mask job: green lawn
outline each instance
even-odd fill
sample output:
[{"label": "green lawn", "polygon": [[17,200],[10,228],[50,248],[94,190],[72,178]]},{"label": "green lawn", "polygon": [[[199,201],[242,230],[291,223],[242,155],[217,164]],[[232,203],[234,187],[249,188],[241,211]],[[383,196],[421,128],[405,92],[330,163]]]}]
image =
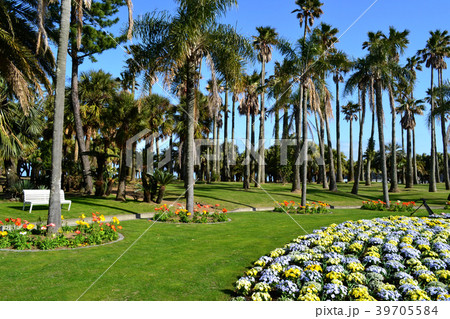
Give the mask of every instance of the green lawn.
[{"label": "green lawn", "polygon": [[[265,207],[274,207],[274,201],[293,200],[299,203],[301,195],[290,192],[291,184],[264,184],[261,189],[253,187],[248,191],[242,190],[242,183],[229,183],[219,182],[210,184],[196,184],[195,189],[195,201],[204,204],[219,204],[229,210],[240,208]],[[114,195],[107,198],[72,196],[68,193],[67,198],[73,201],[71,210],[67,212],[67,204],[63,208],[62,213],[65,218],[76,218],[83,213],[89,215],[93,212],[98,212],[105,215],[117,215],[153,212],[157,204],[148,204],[141,201],[129,200],[125,202],[114,201]],[[373,200],[382,199],[381,183],[375,183],[371,186],[360,185],[360,194],[356,195],[351,194],[352,183],[348,184],[340,183],[337,192],[332,192],[322,189],[321,185],[313,184],[308,185],[308,201],[323,201],[335,206],[360,206],[363,200]],[[434,193],[428,193],[428,185],[416,185],[412,190],[406,190],[400,186],[400,193],[390,193],[391,201],[399,200],[403,201],[418,200],[425,197],[430,205],[444,207],[449,192],[445,190],[445,185],[441,183],[438,187],[438,191]],[[18,217],[33,220],[41,219],[46,220],[48,212],[48,206],[34,206],[31,216],[27,209],[23,211],[21,202],[0,201],[0,219],[11,217]],[[166,203],[171,204],[177,201],[184,205],[184,191],[182,183],[176,183],[168,186]]]},{"label": "green lawn", "polygon": [[[153,224],[144,220],[123,222],[125,240],[114,244],[92,248],[61,251],[23,252],[0,252],[0,284],[1,288],[0,300],[76,300],[109,267],[114,264],[104,276],[85,294],[81,300],[228,300],[232,297],[233,284],[256,259],[274,249],[282,246],[296,237],[304,233],[302,227],[309,232],[322,226],[345,221],[386,216],[390,213],[348,210],[335,210],[333,214],[321,215],[295,215],[291,217],[283,213],[261,212],[229,214],[233,221],[228,223],[211,225],[185,225]],[[145,234],[115,263],[116,259],[142,234]]]},{"label": "green lawn", "polygon": [[[145,220],[139,220],[123,222],[125,239],[115,244],[85,249],[58,251],[26,252],[0,252],[0,285],[2,289],[0,300],[76,300],[109,267],[113,265],[81,299],[86,300],[228,300],[232,297],[233,284],[256,259],[302,234],[332,223],[390,215],[390,212],[375,212],[356,209],[335,209],[333,214],[321,215],[297,215],[289,216],[283,213],[263,212],[241,213],[231,213],[232,222],[212,225],[188,225],[152,224]],[[209,185],[197,184],[195,189],[196,201],[205,204],[219,204],[226,209],[274,206],[273,200],[300,200],[300,195],[290,193],[290,185],[266,184],[260,189],[254,188],[243,192],[241,183],[214,183]],[[63,210],[63,215],[67,218],[77,217],[83,213],[98,212],[107,215],[135,214],[154,211],[155,205],[131,200],[125,203],[115,201],[113,197],[103,198],[72,196],[68,196],[73,202],[71,211]],[[310,201],[323,201],[336,206],[360,206],[362,200],[382,198],[381,185],[377,183],[370,187],[362,186],[359,196],[350,194],[351,184],[340,184],[338,193],[324,190],[318,185],[308,185],[308,197]],[[392,202],[398,199],[403,201],[416,200],[425,196],[433,206],[444,206],[448,193],[440,184],[437,193],[427,193],[427,185],[420,185],[409,191],[391,194]],[[21,202],[0,201],[0,219],[8,217],[20,217],[33,221],[39,218],[46,220],[48,206],[35,207],[31,215],[23,211]],[[168,189],[167,204],[179,199],[182,204],[183,184],[173,184]],[[425,216],[426,212],[422,211],[416,216]],[[121,259],[114,262],[128,249]]]}]

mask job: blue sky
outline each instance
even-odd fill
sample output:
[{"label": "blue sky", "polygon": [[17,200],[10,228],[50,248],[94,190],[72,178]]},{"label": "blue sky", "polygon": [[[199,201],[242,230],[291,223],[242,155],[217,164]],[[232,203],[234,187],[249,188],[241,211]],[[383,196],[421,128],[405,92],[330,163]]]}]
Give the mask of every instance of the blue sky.
[{"label": "blue sky", "polygon": [[[409,38],[410,43],[401,62],[423,48],[429,36],[429,31],[439,29],[443,30],[449,29],[448,16],[450,9],[450,1],[438,0],[430,0],[426,2],[415,0],[322,0],[324,13],[321,18],[315,21],[315,27],[321,22],[327,23],[339,29],[337,48],[347,53],[350,57],[357,58],[366,54],[361,45],[367,38],[367,32],[380,30],[387,33],[390,25],[401,31],[407,28],[410,32]],[[256,26],[271,26],[284,38],[293,42],[302,36],[303,32],[295,16],[290,12],[296,8],[294,0],[271,1],[267,0],[240,0],[238,6],[230,10],[220,22],[234,25],[240,33],[249,37],[256,34]],[[122,70],[124,61],[127,57],[121,48],[104,52],[97,58],[99,62],[93,64],[87,61],[80,67],[80,71],[95,69],[102,69],[118,77]],[[162,1],[154,1],[134,0],[134,17],[155,10],[167,10],[172,13],[176,7],[176,2],[170,0]],[[417,119],[416,136],[417,153],[430,153],[430,133],[423,116],[422,117]],[[414,97],[423,98],[430,84],[430,69],[425,69],[418,73],[418,79]],[[384,98],[385,114],[385,143],[391,142],[391,118],[387,96]],[[349,144],[348,123],[341,119],[341,150],[347,154]],[[236,137],[245,137],[245,126],[243,117],[238,117]],[[117,27],[124,28],[127,21],[127,11],[125,7],[119,12],[120,21]],[[269,117],[266,126],[266,139],[272,138],[274,119]],[[272,74],[274,61],[281,61],[283,57],[275,50],[272,61],[267,68],[268,75]],[[370,134],[370,112],[367,113],[364,141],[366,143]],[[341,96],[341,105],[345,104],[350,100],[357,102],[357,96],[345,96]],[[397,115],[397,143],[401,144],[400,116]],[[354,133],[353,144],[355,153],[357,146],[357,129],[354,122]],[[437,133],[438,152],[442,150],[442,140]],[[331,120],[330,126],[334,142],[335,121]],[[255,69],[259,70],[259,64],[248,68],[250,73]],[[154,92],[161,94],[167,94],[160,90],[155,85]],[[334,95],[334,84],[330,83],[330,89]],[[265,107],[270,107],[272,101],[268,101]],[[444,69],[444,80],[448,72]],[[440,132],[440,125],[437,125],[437,132]]]}]

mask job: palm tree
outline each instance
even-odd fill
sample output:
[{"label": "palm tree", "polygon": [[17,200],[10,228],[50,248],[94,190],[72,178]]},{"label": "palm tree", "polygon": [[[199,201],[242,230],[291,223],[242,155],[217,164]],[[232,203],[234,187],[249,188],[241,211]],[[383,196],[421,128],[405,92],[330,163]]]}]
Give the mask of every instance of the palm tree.
[{"label": "palm tree", "polygon": [[153,176],[155,181],[159,186],[158,192],[158,196],[156,200],[156,204],[160,204],[164,198],[166,189],[166,186],[174,182],[177,179],[171,173],[157,169],[156,169]]},{"label": "palm tree", "polygon": [[369,41],[363,43],[363,48],[368,48],[369,54],[367,57],[367,61],[373,73],[374,83],[375,99],[378,128],[380,151],[380,162],[382,174],[382,178],[383,200],[389,208],[388,180],[387,175],[386,154],[385,150],[384,133],[383,127],[384,117],[382,99],[383,81],[387,76],[387,74],[391,74],[393,66],[386,57],[387,56],[385,42],[381,40],[383,36],[381,32],[379,31],[376,33],[369,32]]},{"label": "palm tree", "polygon": [[[186,136],[184,145],[186,202],[186,209],[192,212],[194,204],[194,149],[195,115],[195,77],[196,71],[202,59],[208,54],[214,59],[219,56],[219,51],[226,50],[222,44],[222,39],[229,38],[240,39],[239,43],[246,42],[235,31],[231,26],[224,26],[216,23],[217,19],[226,12],[228,8],[237,3],[232,0],[207,0],[203,1],[189,0],[178,0],[179,6],[175,16],[171,16],[166,12],[155,12],[144,15],[136,24],[137,34],[141,40],[142,52],[147,52],[156,58],[155,62],[166,71],[169,78],[182,69],[186,76],[186,101],[185,118]],[[244,51],[243,46],[240,46],[240,50]]]},{"label": "palm tree", "polygon": [[[410,98],[414,100],[414,90],[413,90],[417,77],[416,70],[422,71],[422,67],[420,63],[420,59],[416,54],[415,56],[409,57],[408,56],[407,61],[405,67],[408,71],[410,75],[410,81],[409,81],[411,89],[410,90]],[[413,127],[412,131],[413,145],[412,161],[413,169],[413,183],[418,185],[417,167],[415,147],[415,131]]]},{"label": "palm tree", "polygon": [[264,141],[265,137],[264,133],[265,115],[265,67],[266,63],[270,62],[272,57],[272,45],[278,44],[277,35],[274,28],[261,26],[256,28],[258,32],[258,36],[253,36],[253,45],[258,52],[257,57],[259,62],[261,62],[261,83],[262,93],[261,91],[260,118],[259,145],[258,146],[259,154],[257,184],[263,184],[265,181],[265,165],[264,161],[265,153]]},{"label": "palm tree", "polygon": [[5,0],[0,3],[0,62],[0,76],[6,82],[8,90],[11,90],[25,112],[29,106],[32,106],[34,97],[36,92],[42,93],[41,84],[49,92],[53,91],[48,77],[53,75],[55,65],[53,56],[50,50],[45,47],[40,45],[41,35],[37,30],[37,23],[36,18],[38,11],[38,5],[37,1],[19,1]]},{"label": "palm tree", "polygon": [[[403,54],[409,42],[407,38],[409,31],[405,30],[401,32],[397,31],[394,27],[389,27],[389,35],[383,35],[383,42],[385,42],[385,49],[387,54],[386,59],[398,63],[400,55]],[[396,143],[395,137],[396,113],[393,83],[393,79],[399,76],[399,74],[394,74],[397,69],[392,69],[390,76],[391,78],[385,81],[389,93],[389,97],[392,119],[392,144]],[[393,147],[393,155],[391,158],[391,183],[390,192],[398,192],[397,169],[397,163],[396,149]],[[397,70],[403,71],[404,69],[401,68]]]},{"label": "palm tree", "polygon": [[407,131],[407,136],[406,173],[406,177],[405,188],[412,188],[414,180],[413,177],[413,166],[412,155],[411,134],[414,129],[416,125],[415,118],[415,114],[421,114],[425,108],[422,100],[416,100],[411,97],[407,90],[406,93],[397,100],[400,105],[397,107],[397,111],[403,113],[403,115],[400,122],[403,129]]},{"label": "palm tree", "polygon": [[[317,40],[321,48],[322,52],[317,63],[324,65],[320,68],[323,68],[322,81],[325,81],[327,71],[329,72],[331,68],[330,59],[330,55],[336,53],[336,49],[334,48],[334,44],[338,42],[338,38],[335,35],[339,32],[337,28],[333,28],[332,26],[322,22],[319,26],[313,30],[313,35]],[[320,119],[319,122],[319,146],[320,150],[321,158],[325,158],[324,153],[324,120],[322,115],[318,114]],[[321,175],[320,179],[322,179],[323,188],[328,188],[328,184],[326,174],[326,169],[325,165],[320,165],[319,168]],[[318,111],[320,112],[320,107]]]},{"label": "palm tree", "polygon": [[20,178],[19,169],[20,161],[25,159],[36,151],[38,138],[42,137],[42,133],[44,126],[44,115],[40,109],[41,103],[39,102],[34,105],[27,108],[27,114],[13,97],[13,93],[8,88],[6,82],[0,78],[0,158],[3,162],[5,168],[6,184],[7,193],[18,183]]},{"label": "palm tree", "polygon": [[354,179],[353,158],[353,143],[352,126],[352,122],[358,120],[358,116],[357,113],[361,111],[361,108],[359,104],[356,104],[350,101],[346,105],[342,107],[342,111],[345,115],[344,119],[349,122],[350,126],[349,131],[350,135],[349,158],[349,181],[353,181]]},{"label": "palm tree", "polygon": [[[312,53],[309,57],[309,51],[301,50],[303,56],[300,60],[300,87],[299,102],[295,111],[296,117],[296,130],[297,138],[296,161],[300,160],[302,140],[300,138],[300,132],[307,133],[307,123],[306,116],[307,112],[305,107],[302,112],[304,92],[304,84],[307,77],[305,72],[309,66],[307,62],[311,60]],[[317,0],[296,0],[295,4],[299,7],[291,12],[296,14],[296,16],[300,24],[300,29],[305,23],[303,37],[299,44],[305,48],[307,33],[311,31],[310,27],[313,26],[315,18],[319,18],[323,13],[321,6],[324,4]],[[298,191],[300,183],[299,182],[300,169],[298,165],[295,165],[294,179],[293,184],[292,191]],[[301,192],[306,194],[306,175],[307,168],[304,167],[302,171],[302,176],[305,189]],[[307,165],[306,156],[307,158],[307,148],[305,147],[303,152],[304,166]],[[306,196],[302,196],[302,205],[306,205]],[[300,126],[300,116],[303,116],[303,122]],[[303,137],[303,142],[306,142],[306,133]],[[302,125],[302,131],[300,128]]]},{"label": "palm tree", "polygon": [[[449,45],[448,47],[449,40],[448,31],[441,32],[440,30],[430,31],[430,37],[427,41],[426,45],[424,49],[418,50],[417,55],[421,57],[427,68],[430,68],[431,72],[431,79],[430,90],[432,91],[434,87],[434,69],[442,69],[445,63],[444,58],[449,55]],[[429,192],[436,192],[436,150],[435,127],[435,122],[434,118],[431,118],[431,156],[430,171]],[[432,114],[435,109],[435,100],[433,95],[431,95],[430,105]]]},{"label": "palm tree", "polygon": [[61,184],[62,160],[64,113],[65,85],[66,67],[67,53],[70,28],[70,21],[71,1],[67,0],[61,0],[61,18],[58,45],[56,80],[55,103],[52,152],[52,170],[49,209],[47,222],[56,226],[49,228],[49,233],[54,234],[58,231],[62,224],[61,215],[60,194]]},{"label": "palm tree", "polygon": [[[366,94],[368,90],[371,91],[373,82],[372,74],[366,58],[359,58],[354,62],[352,67],[355,71],[347,80],[344,91],[345,94],[351,94],[356,88],[358,91],[358,102],[361,107],[361,113],[359,117],[360,121],[359,139],[358,146],[358,159],[356,173],[352,190],[352,194],[358,194],[359,184],[361,178],[363,163],[363,149],[362,147],[363,131],[366,109]],[[368,158],[367,162],[366,183],[370,181],[370,162],[371,158]],[[372,127],[371,137],[369,141],[373,141],[374,127],[374,122],[373,120]],[[373,112],[372,118],[374,121],[374,116],[375,112]]]},{"label": "palm tree", "polygon": [[343,75],[350,70],[351,64],[347,56],[344,52],[339,51],[337,52],[333,52],[329,58],[329,62],[332,70],[333,76],[333,80],[335,84],[336,88],[336,95],[335,100],[336,104],[336,108],[335,112],[336,116],[336,139],[337,161],[337,182],[342,182],[343,180],[341,159],[340,144],[340,104],[339,87],[339,83],[344,83]]},{"label": "palm tree", "polygon": [[244,162],[245,166],[243,188],[247,191],[250,187],[250,168],[251,164],[250,155],[251,150],[250,141],[250,129],[251,131],[250,123],[251,115],[257,114],[259,110],[258,99],[258,83],[259,77],[256,71],[251,75],[246,75],[243,80],[243,84],[245,96],[241,101],[239,108],[239,113],[246,116],[246,137],[245,158]]}]

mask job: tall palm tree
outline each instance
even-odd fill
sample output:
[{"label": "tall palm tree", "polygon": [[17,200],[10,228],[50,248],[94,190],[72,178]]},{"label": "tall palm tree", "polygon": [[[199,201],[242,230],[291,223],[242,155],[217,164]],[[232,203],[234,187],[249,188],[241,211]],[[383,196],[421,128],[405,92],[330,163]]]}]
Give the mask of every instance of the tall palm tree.
[{"label": "tall palm tree", "polygon": [[380,151],[379,150],[382,175],[382,180],[383,200],[389,208],[389,201],[388,184],[385,145],[383,125],[384,121],[384,117],[382,97],[383,85],[384,80],[390,75],[396,63],[392,63],[387,58],[386,41],[382,41],[383,35],[379,30],[377,33],[369,32],[369,41],[363,42],[363,48],[367,48],[369,50],[369,54],[367,57],[367,61],[373,73],[374,83],[375,99],[378,128]]},{"label": "tall palm tree", "polygon": [[[299,64],[300,70],[299,74],[300,86],[299,102],[295,111],[296,117],[296,132],[297,136],[296,159],[296,163],[303,154],[304,166],[307,165],[306,156],[307,158],[307,148],[305,147],[302,155],[301,152],[302,139],[300,139],[300,132],[307,133],[307,121],[305,118],[307,113],[306,108],[303,108],[304,84],[307,78],[305,72],[309,66],[307,61],[311,61],[311,56],[307,56],[310,52],[305,50],[301,50],[303,56],[300,60],[301,63]],[[321,6],[324,4],[317,0],[296,0],[295,4],[299,7],[291,12],[296,14],[296,16],[299,21],[300,29],[305,23],[303,37],[299,44],[305,48],[307,34],[311,31],[310,27],[312,27],[315,19],[320,17],[323,13]],[[300,169],[299,165],[295,165],[293,186],[292,191],[299,191],[300,185],[299,181]],[[302,196],[302,205],[306,204],[306,196]],[[304,167],[301,175],[306,174],[307,169],[308,168]],[[300,116],[303,116],[303,123],[300,125]],[[306,142],[306,136],[303,136],[303,142]],[[306,180],[306,176],[302,176],[303,180]],[[303,129],[299,129],[301,125]],[[304,191],[306,195],[306,187]]]},{"label": "tall palm tree", "polygon": [[56,233],[62,225],[61,215],[60,194],[61,184],[62,162],[63,135],[64,117],[65,87],[66,65],[68,44],[70,28],[70,21],[71,1],[67,0],[61,0],[61,18],[58,45],[56,80],[55,103],[52,152],[52,167],[51,184],[48,217],[47,222],[50,224],[55,224],[55,227],[49,227],[49,233],[52,234]]},{"label": "tall palm tree", "polygon": [[350,140],[349,153],[349,181],[353,181],[354,177],[353,160],[353,141],[352,126],[352,122],[358,120],[358,115],[357,115],[361,110],[360,104],[356,104],[350,101],[346,104],[346,105],[342,107],[342,111],[345,115],[344,119],[349,122],[350,127],[349,129],[350,137],[349,142]]},{"label": "tall palm tree", "polygon": [[[430,90],[432,91],[434,87],[434,69],[442,69],[445,62],[443,58],[449,55],[448,39],[448,35],[447,31],[442,32],[439,30],[434,31],[430,31],[430,36],[424,49],[418,50],[417,55],[421,57],[423,62],[425,62],[425,66],[431,70],[431,79]],[[431,118],[431,156],[430,171],[429,192],[436,192],[436,151],[435,126],[435,122],[434,118]],[[431,107],[431,111],[433,114],[435,107],[435,100],[433,95],[431,95],[430,103]]]},{"label": "tall palm tree", "polygon": [[[405,67],[408,71],[410,75],[410,81],[409,81],[411,89],[410,90],[410,98],[414,100],[414,90],[413,90],[417,77],[416,69],[417,70],[422,71],[422,67],[420,63],[420,59],[421,58],[416,55],[415,56],[409,57],[407,58]],[[415,131],[413,127],[412,131],[413,145],[412,157],[413,173],[413,183],[418,185],[417,167],[415,147]]]},{"label": "tall palm tree", "polygon": [[337,161],[337,182],[343,182],[342,166],[341,162],[340,141],[340,102],[339,83],[344,83],[343,75],[349,71],[351,66],[351,63],[345,53],[341,51],[337,51],[332,53],[329,58],[329,62],[332,70],[333,76],[333,80],[335,84],[336,88],[336,97],[335,95],[336,108],[335,112],[336,116],[336,139]]},{"label": "tall palm tree", "polygon": [[397,99],[400,105],[397,107],[397,111],[403,113],[403,115],[400,122],[403,129],[407,131],[407,153],[406,161],[407,159],[406,168],[406,177],[405,188],[412,188],[414,183],[413,172],[412,149],[412,132],[416,125],[415,114],[421,114],[425,108],[422,100],[416,100],[411,97],[407,90],[404,95]]},{"label": "tall palm tree", "polygon": [[258,60],[261,64],[261,86],[262,90],[260,98],[260,120],[259,143],[258,148],[259,154],[257,184],[263,184],[265,181],[265,152],[264,141],[265,137],[264,133],[265,115],[265,67],[266,63],[270,62],[272,57],[272,46],[278,44],[278,39],[277,41],[278,34],[273,27],[263,27],[256,27],[258,35],[253,37],[253,46],[258,52],[257,56]]},{"label": "tall palm tree", "polygon": [[243,80],[243,84],[245,96],[241,101],[239,108],[239,113],[246,116],[246,134],[245,161],[244,159],[245,166],[243,188],[247,191],[250,187],[250,170],[251,162],[250,157],[251,153],[250,138],[250,132],[251,128],[250,126],[251,114],[257,114],[259,110],[258,99],[258,83],[259,77],[256,71],[251,75],[246,75]]},{"label": "tall palm tree", "polygon": [[[176,15],[172,17],[166,12],[155,12],[146,14],[136,22],[136,30],[141,42],[142,52],[146,51],[155,58],[154,62],[160,65],[167,73],[168,77],[172,76],[182,69],[186,76],[186,104],[185,115],[186,137],[184,145],[185,170],[186,208],[192,212],[194,204],[194,149],[195,115],[195,77],[196,71],[201,61],[208,53],[214,61],[215,57],[219,56],[218,52],[225,49],[222,40],[228,37],[239,39],[239,43],[244,43],[243,37],[236,34],[234,28],[217,24],[217,19],[224,14],[232,5],[236,4],[236,0],[207,0],[203,1],[189,0],[179,0]],[[242,45],[239,50],[244,51]]]},{"label": "tall palm tree", "polygon": [[[409,31],[407,30],[400,32],[391,26],[388,35],[383,35],[383,43],[385,41],[386,59],[398,63],[400,55],[403,54],[409,42],[408,37]],[[403,71],[403,68],[394,68],[391,73],[385,84],[388,90],[391,110],[392,122],[392,144],[396,144],[395,137],[396,113],[394,91],[394,78],[399,76],[399,74],[395,74],[395,70]],[[393,155],[391,158],[391,183],[390,192],[398,192],[397,163],[396,149],[393,147]]]},{"label": "tall palm tree", "polygon": [[[359,134],[358,151],[358,159],[356,173],[351,193],[358,194],[359,184],[361,178],[363,163],[363,152],[362,145],[364,121],[365,121],[366,103],[366,94],[368,90],[371,91],[373,80],[371,71],[366,58],[359,58],[354,62],[352,67],[354,71],[354,73],[350,75],[345,85],[344,94],[352,94],[356,88],[358,91],[358,102],[361,107]],[[366,172],[366,184],[370,179],[370,158],[368,158]],[[372,135],[369,141],[373,141],[374,123],[372,123]],[[374,120],[374,111],[372,117]]]},{"label": "tall palm tree", "polygon": [[[334,46],[338,41],[336,34],[338,33],[338,29],[334,28],[330,25],[322,22],[319,26],[313,30],[313,37],[315,37],[318,42],[322,52],[317,63],[323,65],[321,68],[323,68],[322,81],[326,81],[325,80],[327,73],[331,71],[330,56],[336,53]],[[319,147],[322,158],[325,158],[324,153],[324,119],[322,115],[318,114],[319,116]],[[328,184],[326,174],[326,169],[325,165],[320,165],[319,170],[321,174],[322,183],[324,188],[328,188]],[[320,107],[318,111],[320,112]]]}]

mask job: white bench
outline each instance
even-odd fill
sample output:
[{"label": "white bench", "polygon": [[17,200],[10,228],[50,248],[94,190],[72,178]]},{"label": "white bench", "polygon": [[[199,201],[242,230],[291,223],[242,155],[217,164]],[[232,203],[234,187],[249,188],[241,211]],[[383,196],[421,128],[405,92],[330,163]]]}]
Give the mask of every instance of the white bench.
[{"label": "white bench", "polygon": [[[31,213],[33,205],[49,205],[50,195],[50,190],[23,190],[24,199],[23,200],[23,210],[25,210],[25,208],[26,204],[30,204],[30,209],[29,213]],[[71,204],[71,200],[66,200],[64,196],[64,191],[60,189],[60,197],[61,205],[65,204],[69,204],[68,210],[70,210]]]}]

